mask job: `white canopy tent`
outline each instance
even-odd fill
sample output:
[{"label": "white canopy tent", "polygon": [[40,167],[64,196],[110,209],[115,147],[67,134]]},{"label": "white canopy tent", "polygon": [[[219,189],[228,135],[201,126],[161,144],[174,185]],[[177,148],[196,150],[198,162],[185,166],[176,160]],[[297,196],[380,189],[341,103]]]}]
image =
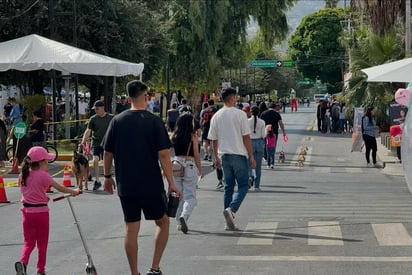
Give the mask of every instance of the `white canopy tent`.
[{"label": "white canopy tent", "polygon": [[412,82],[412,58],[404,59],[384,64],[364,69],[362,71],[368,75],[368,82]]},{"label": "white canopy tent", "polygon": [[[95,53],[71,46],[34,34],[30,35],[0,43],[0,72],[14,69],[20,71],[49,70],[61,71],[63,75],[77,74],[119,77],[129,75],[140,76],[144,68],[144,63],[133,63]],[[65,107],[66,114],[69,120],[69,93],[65,94]],[[69,89],[69,77],[66,77],[65,80],[67,92]],[[66,137],[68,137],[70,131],[69,124],[66,124]],[[55,106],[55,97],[53,97],[53,106]],[[116,94],[114,88],[113,94]],[[116,82],[114,80],[114,87]]]},{"label": "white canopy tent", "polygon": [[119,76],[132,75],[137,76],[141,74],[144,68],[144,63],[133,63],[113,58],[81,49],[33,34],[26,36],[0,43],[0,71],[6,71],[12,69],[22,71],[45,70],[56,70],[68,73],[91,75],[110,76]]}]

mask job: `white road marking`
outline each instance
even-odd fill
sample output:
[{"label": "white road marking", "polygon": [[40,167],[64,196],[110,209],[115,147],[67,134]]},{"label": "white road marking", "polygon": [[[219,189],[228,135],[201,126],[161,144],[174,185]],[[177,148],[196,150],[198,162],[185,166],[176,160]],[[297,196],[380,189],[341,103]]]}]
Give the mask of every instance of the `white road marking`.
[{"label": "white road marking", "polygon": [[267,256],[261,255],[259,256],[207,256],[208,261],[249,261],[253,262],[260,261],[272,261],[295,262],[412,262],[412,257],[408,256],[400,257],[383,257],[353,256]]},{"label": "white road marking", "polygon": [[373,229],[379,245],[384,246],[408,246],[412,245],[412,239],[405,228],[402,223],[388,223],[384,224],[372,224]]},{"label": "white road marking", "polygon": [[335,221],[312,221],[308,223],[308,245],[343,245],[342,234],[339,224],[339,222]]},{"label": "white road marking", "polygon": [[248,234],[248,237],[239,237],[237,245],[272,245],[276,229],[278,225],[278,222],[249,222],[247,225],[245,230],[242,234]]}]

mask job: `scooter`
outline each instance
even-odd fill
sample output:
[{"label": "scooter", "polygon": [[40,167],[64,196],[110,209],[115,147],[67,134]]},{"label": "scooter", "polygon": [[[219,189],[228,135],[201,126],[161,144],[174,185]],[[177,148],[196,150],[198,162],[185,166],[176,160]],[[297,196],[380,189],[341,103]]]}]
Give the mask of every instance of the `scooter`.
[{"label": "scooter", "polygon": [[69,194],[65,194],[65,195],[54,198],[53,201],[54,202],[61,200],[66,198],[69,204],[76,225],[82,242],[84,247],[87,257],[88,260],[86,264],[86,274],[91,275],[97,275],[97,272],[92,259],[91,254],[90,254],[83,235],[79,222],[77,218],[70,198],[72,196]]}]

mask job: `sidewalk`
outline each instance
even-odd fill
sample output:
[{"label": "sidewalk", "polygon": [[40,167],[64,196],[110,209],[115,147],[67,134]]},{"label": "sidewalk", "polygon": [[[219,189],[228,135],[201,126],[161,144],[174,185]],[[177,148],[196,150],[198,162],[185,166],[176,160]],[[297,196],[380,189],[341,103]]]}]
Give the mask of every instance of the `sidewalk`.
[{"label": "sidewalk", "polygon": [[386,168],[382,169],[382,173],[389,175],[393,175],[402,176],[404,175],[403,167],[398,158],[394,155],[392,151],[382,145],[380,136],[376,139],[377,141],[377,156],[378,160],[384,163],[385,167]]}]

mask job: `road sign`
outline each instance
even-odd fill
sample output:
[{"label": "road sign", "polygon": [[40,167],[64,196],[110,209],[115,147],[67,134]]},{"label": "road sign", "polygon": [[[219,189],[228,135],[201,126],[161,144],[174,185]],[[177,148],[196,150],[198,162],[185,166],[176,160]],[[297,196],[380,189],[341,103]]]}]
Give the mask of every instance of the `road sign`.
[{"label": "road sign", "polygon": [[277,67],[293,67],[295,66],[295,62],[291,60],[287,60],[285,61],[277,61]]},{"label": "road sign", "polygon": [[19,124],[18,122],[14,128],[14,136],[18,139],[20,139],[25,136],[27,128],[26,124],[23,122],[19,122]]},{"label": "road sign", "polygon": [[295,62],[291,60],[285,60],[287,61],[283,61],[283,67],[293,67],[295,66]]},{"label": "road sign", "polygon": [[248,66],[251,67],[276,67],[277,65],[277,61],[275,60],[253,60],[249,62]]}]

